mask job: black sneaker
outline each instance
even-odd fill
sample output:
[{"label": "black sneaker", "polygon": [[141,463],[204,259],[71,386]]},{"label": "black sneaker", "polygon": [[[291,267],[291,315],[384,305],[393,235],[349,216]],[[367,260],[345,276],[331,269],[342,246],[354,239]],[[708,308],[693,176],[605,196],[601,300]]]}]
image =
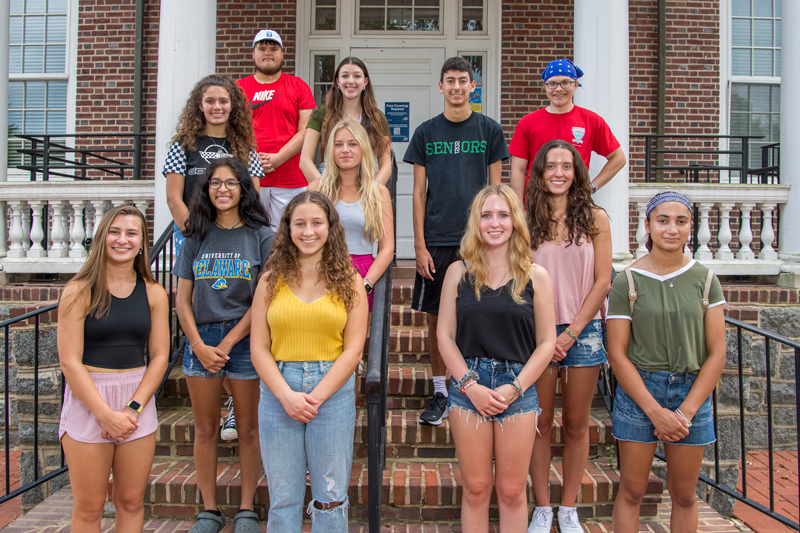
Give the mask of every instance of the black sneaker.
[{"label": "black sneaker", "polygon": [[448,417],[447,402],[447,398],[444,394],[436,392],[429,402],[427,409],[420,414],[418,421],[420,424],[436,426],[440,425],[443,419]]}]

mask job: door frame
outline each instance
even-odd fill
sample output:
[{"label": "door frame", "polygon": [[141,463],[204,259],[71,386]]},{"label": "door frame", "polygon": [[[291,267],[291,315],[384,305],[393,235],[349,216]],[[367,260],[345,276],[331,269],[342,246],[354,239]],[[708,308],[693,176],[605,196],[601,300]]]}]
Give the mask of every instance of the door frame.
[{"label": "door frame", "polygon": [[297,0],[295,74],[311,83],[312,54],[322,51],[337,53],[339,59],[349,56],[351,48],[418,48],[422,47],[445,48],[446,58],[458,55],[485,54],[483,80],[484,94],[482,113],[500,122],[502,33],[502,0],[486,0],[486,32],[479,34],[458,34],[459,10],[461,2],[442,0],[442,33],[433,35],[407,32],[388,32],[377,35],[359,35],[354,32],[356,2],[338,1],[337,12],[339,18],[338,31],[312,34],[311,23],[313,0]]}]

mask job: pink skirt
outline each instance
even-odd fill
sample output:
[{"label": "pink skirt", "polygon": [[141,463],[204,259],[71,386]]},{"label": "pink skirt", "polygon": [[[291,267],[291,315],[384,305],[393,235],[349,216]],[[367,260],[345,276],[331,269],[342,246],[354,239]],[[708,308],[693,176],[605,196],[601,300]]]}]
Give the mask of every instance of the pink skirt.
[{"label": "pink skirt", "polygon": [[[354,267],[358,270],[361,276],[364,277],[375,260],[375,258],[371,255],[357,255],[351,254],[350,256]],[[368,295],[369,312],[371,312],[373,308],[373,292]],[[369,280],[374,283],[378,280]]]},{"label": "pink skirt", "polygon": [[[102,439],[103,425],[79,399],[75,397],[68,384],[65,388],[64,397],[59,426],[59,438],[62,439],[65,433],[72,439],[78,442],[94,444],[106,443],[121,444],[147,436],[155,432],[158,426],[157,414],[155,404],[155,400],[152,396],[138,417],[139,426],[130,436],[120,443],[112,439]],[[133,397],[141,382],[146,369],[142,368],[131,372],[115,373],[88,373],[100,395],[109,407],[115,411],[122,411]]]}]

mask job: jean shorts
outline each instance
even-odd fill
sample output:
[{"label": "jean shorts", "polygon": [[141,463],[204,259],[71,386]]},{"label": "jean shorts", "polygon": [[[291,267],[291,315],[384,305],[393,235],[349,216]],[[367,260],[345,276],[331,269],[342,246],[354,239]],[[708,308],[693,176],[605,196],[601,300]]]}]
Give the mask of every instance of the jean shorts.
[{"label": "jean shorts", "polygon": [[[509,405],[506,410],[495,416],[485,418],[480,414],[467,395],[461,392],[456,385],[456,380],[451,379],[450,384],[448,402],[448,411],[456,407],[478,414],[478,421],[497,421],[502,425],[503,421],[517,414],[525,414],[531,412],[541,413],[536,390],[534,383],[524,392],[524,397],[518,398]],[[520,373],[524,365],[521,363],[498,359],[478,358],[466,358],[465,361],[470,369],[478,374],[479,378],[478,383],[489,388],[494,389],[502,385],[512,383]]]},{"label": "jean shorts", "polygon": [[[187,341],[184,353],[182,368],[184,374],[191,377],[227,377],[238,380],[249,380],[258,379],[258,375],[251,361],[250,348],[250,336],[248,335],[236,344],[228,355],[229,359],[219,372],[212,373],[205,369],[199,359],[191,349],[190,345]],[[198,324],[197,328],[201,338],[207,346],[218,346],[223,339],[236,325],[240,319],[204,324]]]},{"label": "jean shorts", "polygon": [[[612,414],[612,434],[618,440],[646,443],[655,443],[659,440],[654,434],[655,429],[649,418],[634,400],[619,385],[614,402]],[[693,374],[684,373],[652,372],[638,371],[648,391],[661,406],[674,411],[684,401],[696,378]],[[703,403],[693,418],[688,436],[671,444],[694,446],[702,446],[716,441],[711,406],[710,395]]]},{"label": "jean shorts", "polygon": [[[551,363],[560,367],[588,367],[595,366],[607,363],[607,358],[605,349],[603,344],[602,329],[602,324],[600,320],[592,320],[582,331],[564,359],[556,363]],[[567,329],[568,324],[556,325],[556,330],[557,336]]]}]

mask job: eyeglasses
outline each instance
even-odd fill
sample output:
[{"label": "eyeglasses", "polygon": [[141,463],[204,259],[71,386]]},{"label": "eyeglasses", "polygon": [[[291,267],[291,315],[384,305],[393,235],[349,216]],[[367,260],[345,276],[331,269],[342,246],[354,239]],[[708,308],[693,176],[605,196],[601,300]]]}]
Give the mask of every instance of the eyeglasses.
[{"label": "eyeglasses", "polygon": [[209,188],[213,190],[219,190],[223,183],[224,183],[227,190],[232,191],[236,189],[240,184],[238,180],[231,179],[224,181],[216,179],[209,180]]},{"label": "eyeglasses", "polygon": [[560,82],[545,82],[544,85],[549,89],[553,90],[560,86],[562,88],[567,89],[575,83],[575,80],[564,80]]}]

